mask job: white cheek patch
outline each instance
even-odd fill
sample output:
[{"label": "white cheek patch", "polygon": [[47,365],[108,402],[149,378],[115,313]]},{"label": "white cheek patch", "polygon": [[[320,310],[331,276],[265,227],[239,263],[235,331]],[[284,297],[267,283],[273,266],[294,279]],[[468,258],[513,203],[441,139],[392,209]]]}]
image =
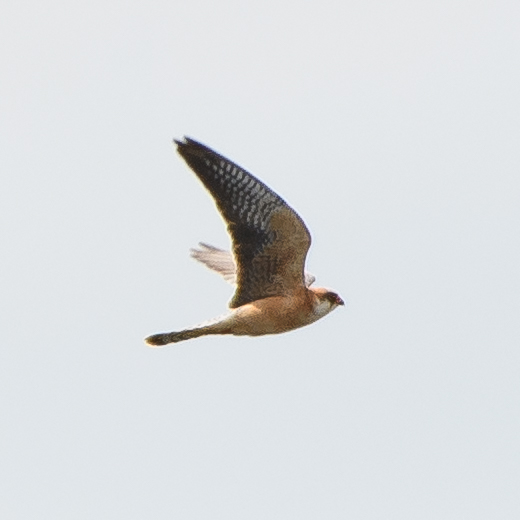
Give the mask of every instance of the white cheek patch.
[{"label": "white cheek patch", "polygon": [[322,300],[316,305],[314,309],[314,313],[316,317],[316,319],[318,319],[324,316],[329,313],[332,309],[332,305],[330,301],[326,300]]}]

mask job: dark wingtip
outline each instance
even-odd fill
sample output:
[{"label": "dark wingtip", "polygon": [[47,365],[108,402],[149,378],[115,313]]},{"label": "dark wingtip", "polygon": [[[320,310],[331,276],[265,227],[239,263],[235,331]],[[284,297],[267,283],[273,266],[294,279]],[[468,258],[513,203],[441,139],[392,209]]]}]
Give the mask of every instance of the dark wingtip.
[{"label": "dark wingtip", "polygon": [[174,139],[173,142],[176,145],[177,149],[179,152],[184,149],[190,145],[190,139],[185,136],[181,139]]},{"label": "dark wingtip", "polygon": [[173,141],[176,146],[178,152],[186,161],[188,156],[202,156],[208,152],[215,153],[215,152],[205,145],[197,141],[186,136],[181,140],[174,139]]},{"label": "dark wingtip", "polygon": [[198,141],[187,136],[183,136],[183,138],[179,139],[173,139],[173,142],[178,146],[191,146],[189,145],[195,146],[199,146],[206,147],[202,143]]}]

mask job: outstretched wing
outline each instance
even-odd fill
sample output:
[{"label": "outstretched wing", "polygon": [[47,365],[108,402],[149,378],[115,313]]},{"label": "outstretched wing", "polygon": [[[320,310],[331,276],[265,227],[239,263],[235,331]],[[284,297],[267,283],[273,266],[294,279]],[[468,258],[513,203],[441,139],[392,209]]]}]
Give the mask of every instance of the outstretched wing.
[{"label": "outstretched wing", "polygon": [[[223,250],[214,246],[200,242],[198,248],[194,248],[190,249],[191,257],[205,265],[205,266],[221,275],[229,284],[236,285],[236,267],[232,253],[229,251]],[[305,286],[310,287],[316,280],[315,276],[305,270],[304,274]]]},{"label": "outstretched wing", "polygon": [[190,249],[191,257],[204,264],[210,269],[215,271],[221,275],[228,282],[234,285],[236,284],[236,265],[233,256],[231,252],[220,249],[205,243],[199,243],[199,248]]},{"label": "outstretched wing", "polygon": [[213,197],[219,210],[226,222],[233,242],[233,253],[237,269],[237,288],[229,307],[235,308],[251,302],[271,296],[284,295],[299,287],[304,285],[304,267],[306,255],[311,243],[310,234],[300,217],[275,193],[255,177],[229,160],[202,144],[186,137],[184,142],[175,141],[179,153],[205,186]]}]

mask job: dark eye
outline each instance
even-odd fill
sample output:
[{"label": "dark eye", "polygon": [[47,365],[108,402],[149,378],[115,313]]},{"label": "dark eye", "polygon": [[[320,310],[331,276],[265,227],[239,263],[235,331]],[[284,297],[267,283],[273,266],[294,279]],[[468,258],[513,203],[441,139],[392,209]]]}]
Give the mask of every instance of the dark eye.
[{"label": "dark eye", "polygon": [[338,294],[332,292],[327,295],[329,300],[337,305],[344,305],[344,301],[342,300]]}]

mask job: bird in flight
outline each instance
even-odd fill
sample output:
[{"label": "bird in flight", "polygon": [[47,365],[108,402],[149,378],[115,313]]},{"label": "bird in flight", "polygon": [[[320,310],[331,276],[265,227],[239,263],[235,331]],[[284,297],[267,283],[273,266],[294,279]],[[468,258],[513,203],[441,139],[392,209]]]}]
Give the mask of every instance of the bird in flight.
[{"label": "bird in flight", "polygon": [[227,228],[232,240],[232,253],[201,243],[200,248],[192,250],[192,257],[223,276],[225,280],[237,286],[229,306],[232,310],[226,315],[206,323],[177,332],[158,333],[144,339],[149,346],[157,347],[207,335],[240,335],[256,336],[286,332],[313,323],[344,303],[338,294],[327,289],[311,287],[315,278],[304,270],[306,256],[311,243],[310,233],[299,215],[279,196],[258,179],[231,161],[195,140],[185,137],[183,141],[175,141],[178,152],[214,198],[218,209],[227,224]]}]

